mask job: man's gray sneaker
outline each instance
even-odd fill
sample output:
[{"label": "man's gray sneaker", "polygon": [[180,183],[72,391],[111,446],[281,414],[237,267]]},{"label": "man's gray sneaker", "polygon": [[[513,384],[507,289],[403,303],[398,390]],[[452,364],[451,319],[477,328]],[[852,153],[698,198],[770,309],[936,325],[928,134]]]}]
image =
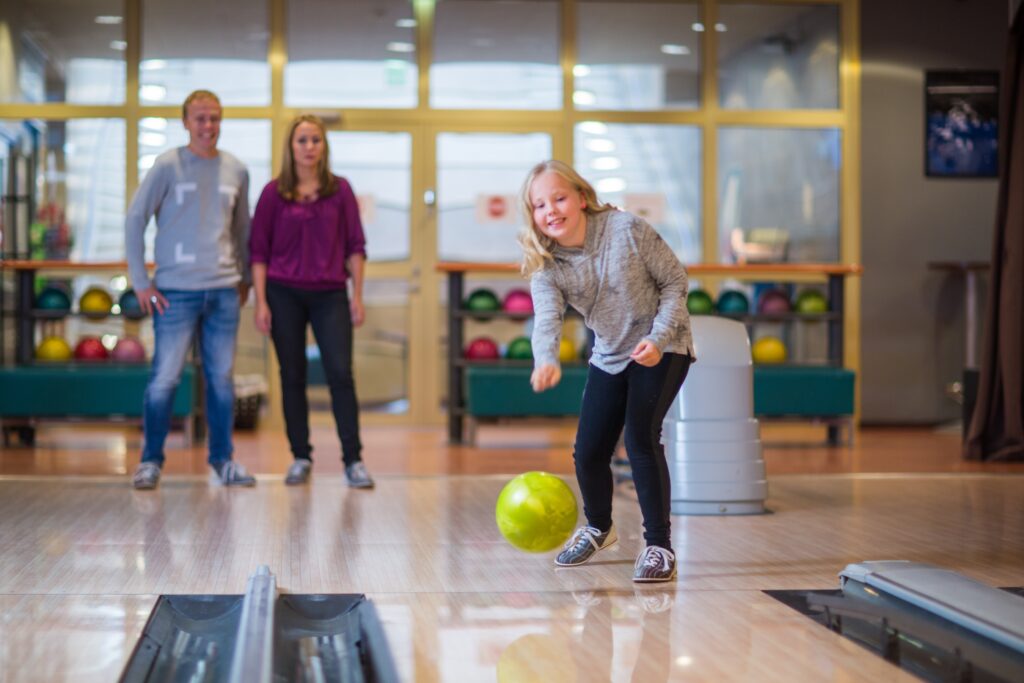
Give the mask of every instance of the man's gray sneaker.
[{"label": "man's gray sneaker", "polygon": [[219,482],[225,486],[241,486],[248,487],[255,486],[256,482],[255,478],[239,463],[231,460],[219,464],[214,468]]},{"label": "man's gray sneaker", "polygon": [[659,546],[648,546],[639,555],[635,564],[633,582],[663,582],[673,580],[676,576],[676,560],[673,552]]},{"label": "man's gray sneaker", "polygon": [[133,476],[133,487],[138,490],[150,490],[156,488],[160,479],[161,473],[161,469],[159,465],[154,462],[141,462],[138,466]]},{"label": "man's gray sneaker", "polygon": [[602,532],[593,527],[585,526],[578,528],[555,559],[555,564],[559,566],[574,566],[586,563],[598,551],[609,547],[617,542],[617,534],[613,525],[607,532]]},{"label": "man's gray sneaker", "polygon": [[285,478],[285,485],[299,485],[307,483],[310,477],[312,462],[308,459],[300,458],[295,460],[289,468]]},{"label": "man's gray sneaker", "polygon": [[375,485],[366,468],[362,461],[357,461],[345,466],[345,473],[348,486],[352,488],[373,488]]}]

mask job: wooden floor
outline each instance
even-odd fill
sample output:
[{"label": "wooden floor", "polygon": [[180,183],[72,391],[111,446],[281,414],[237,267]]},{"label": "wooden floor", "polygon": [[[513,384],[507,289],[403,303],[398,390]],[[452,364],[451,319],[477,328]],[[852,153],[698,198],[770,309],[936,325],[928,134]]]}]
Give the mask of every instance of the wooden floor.
[{"label": "wooden floor", "polygon": [[995,586],[1024,585],[1024,465],[988,465],[961,461],[956,430],[864,430],[850,449],[769,444],[821,439],[821,429],[766,426],[771,514],[747,517],[673,517],[673,538],[681,568],[677,583],[636,588],[629,577],[641,544],[639,512],[631,490],[619,490],[614,511],[622,542],[585,567],[555,571],[549,555],[523,554],[502,541],[493,523],[493,503],[509,474],[536,468],[571,475],[572,425],[544,424],[484,427],[477,447],[448,447],[442,429],[365,429],[365,458],[379,485],[374,491],[349,491],[340,476],[335,439],[327,426],[315,427],[316,467],[311,486],[288,489],[280,481],[290,459],[282,433],[270,430],[238,435],[236,457],[260,476],[255,489],[229,490],[208,484],[202,448],[186,449],[174,434],[164,481],[156,492],[134,492],[126,475],[137,463],[140,435],[134,428],[46,426],[35,448],[0,449],[0,681],[112,681],[119,675],[158,595],[173,593],[242,593],[248,576],[258,564],[269,564],[282,590],[301,593],[366,593],[378,608],[403,681],[667,681],[913,680],[903,672],[764,595],[764,589],[832,588],[846,563],[874,559],[904,559],[939,564]]}]

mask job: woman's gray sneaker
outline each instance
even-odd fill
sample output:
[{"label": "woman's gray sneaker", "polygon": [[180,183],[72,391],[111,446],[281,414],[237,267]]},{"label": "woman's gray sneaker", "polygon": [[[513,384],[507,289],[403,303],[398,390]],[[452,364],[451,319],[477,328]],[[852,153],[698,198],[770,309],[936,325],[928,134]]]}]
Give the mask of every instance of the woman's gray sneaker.
[{"label": "woman's gray sneaker", "polygon": [[295,460],[289,468],[286,475],[285,480],[285,485],[300,485],[308,482],[311,472],[311,468],[312,462],[308,459],[301,458]]},{"label": "woman's gray sneaker", "polygon": [[366,468],[362,461],[357,461],[345,466],[345,473],[348,486],[354,488],[373,488],[375,485]]},{"label": "woman's gray sneaker", "polygon": [[602,532],[594,527],[584,526],[578,528],[566,544],[563,551],[555,558],[555,564],[559,566],[574,566],[586,563],[598,551],[609,547],[617,541],[617,534],[613,525],[607,532]]}]

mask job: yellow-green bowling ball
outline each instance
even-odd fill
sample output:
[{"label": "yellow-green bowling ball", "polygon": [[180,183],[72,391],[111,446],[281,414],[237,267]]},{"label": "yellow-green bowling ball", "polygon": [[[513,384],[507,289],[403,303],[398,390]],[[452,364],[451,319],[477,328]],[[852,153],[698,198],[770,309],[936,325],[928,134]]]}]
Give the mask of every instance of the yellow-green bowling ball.
[{"label": "yellow-green bowling ball", "polygon": [[546,552],[563,545],[575,528],[578,513],[577,502],[572,489],[559,477],[543,472],[527,472],[512,479],[502,490],[497,501],[495,516],[500,533],[516,548],[530,552]]}]

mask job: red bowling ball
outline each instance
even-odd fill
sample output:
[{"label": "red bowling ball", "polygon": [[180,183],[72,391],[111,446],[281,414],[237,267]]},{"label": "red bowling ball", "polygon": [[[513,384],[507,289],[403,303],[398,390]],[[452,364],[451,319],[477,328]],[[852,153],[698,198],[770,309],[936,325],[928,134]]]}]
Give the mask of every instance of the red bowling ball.
[{"label": "red bowling ball", "polygon": [[90,336],[81,337],[74,350],[74,358],[81,361],[92,362],[103,361],[108,359],[109,355],[107,350],[103,345],[99,338]]},{"label": "red bowling ball", "polygon": [[513,289],[508,292],[505,297],[503,303],[504,310],[511,315],[518,317],[527,317],[533,315],[534,310],[531,296],[529,292],[523,289]]},{"label": "red bowling ball", "polygon": [[487,337],[478,337],[469,342],[464,351],[465,358],[471,360],[494,360],[500,357],[499,349],[496,343],[491,339]]}]

